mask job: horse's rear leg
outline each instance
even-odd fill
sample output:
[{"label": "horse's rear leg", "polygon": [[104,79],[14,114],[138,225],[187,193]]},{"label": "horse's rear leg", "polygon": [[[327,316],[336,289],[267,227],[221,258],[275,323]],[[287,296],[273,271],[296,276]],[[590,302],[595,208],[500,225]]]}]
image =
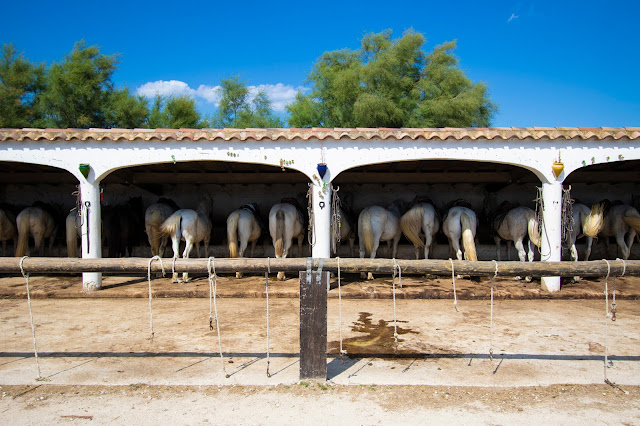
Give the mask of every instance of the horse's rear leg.
[{"label": "horse's rear leg", "polygon": [[[183,257],[184,259],[188,259],[193,248],[194,244],[193,240],[189,238],[185,238],[185,249],[183,253]],[[184,272],[183,275],[183,282],[186,282],[185,283],[189,281],[189,277],[188,272]]]},{"label": "horse's rear leg", "polygon": [[[246,249],[248,244],[247,240],[240,238],[240,244],[238,252],[239,256],[239,258],[243,258],[244,257],[244,253]],[[236,272],[236,278],[240,278],[244,277],[242,272]],[[255,242],[256,241],[252,242],[251,254],[253,255],[253,250],[255,246]]]},{"label": "horse's rear leg", "polygon": [[[172,241],[173,259],[174,259],[178,258],[179,254],[179,249],[180,237],[178,236],[173,236],[171,237]],[[172,281],[173,283],[177,283],[179,282],[178,278],[178,274],[174,272],[172,276]]]},{"label": "horse's rear leg", "polygon": [[[495,236],[494,239],[494,241],[496,245],[496,255],[497,261],[501,261],[501,239],[499,236]],[[508,243],[507,241],[507,245],[508,247]]]},{"label": "horse's rear leg", "polygon": [[[519,260],[522,262],[526,262],[526,252],[524,248],[523,241],[520,239],[516,241],[514,241],[514,245],[518,253]],[[528,276],[524,279],[528,282],[532,281],[531,280],[531,277]],[[517,281],[523,279],[519,276],[514,277]],[[531,252],[531,255],[533,255],[531,246],[530,248]],[[530,241],[529,244],[531,244]]]},{"label": "horse's rear leg", "polygon": [[297,237],[298,245],[298,257],[303,257],[303,244],[304,234],[301,234],[301,236]]},{"label": "horse's rear leg", "polygon": [[[379,239],[374,238],[374,245],[372,251],[370,255],[370,259],[375,259],[377,251],[379,247]],[[370,272],[368,272],[367,275],[367,279],[369,280],[373,280],[374,278],[373,274]]]}]

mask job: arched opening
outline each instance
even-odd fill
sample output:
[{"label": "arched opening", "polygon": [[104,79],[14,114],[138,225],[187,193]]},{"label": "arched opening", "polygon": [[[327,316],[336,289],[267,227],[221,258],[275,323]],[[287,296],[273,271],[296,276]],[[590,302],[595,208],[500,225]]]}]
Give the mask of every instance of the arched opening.
[{"label": "arched opening", "polygon": [[[633,207],[640,211],[640,160],[612,160],[608,163],[589,165],[574,171],[566,178],[563,184],[565,189],[570,188],[571,197],[577,202],[590,206],[606,199],[615,203],[622,203]],[[609,245],[602,242],[605,238],[601,237],[593,244],[590,259],[596,259],[620,257],[621,253],[615,250],[616,243],[612,237]],[[640,245],[636,243],[632,247],[629,259],[640,259]]]},{"label": "arched opening", "polygon": [[[48,204],[52,208],[51,212],[58,226],[52,255],[66,255],[64,226],[66,216],[76,205],[76,197],[74,193],[77,189],[78,181],[72,174],[65,170],[58,168],[44,165],[14,162],[0,162],[0,207],[8,211],[14,216],[24,209],[39,201]],[[6,254],[12,256],[15,250],[9,239]]]},{"label": "arched opening", "polygon": [[[267,224],[268,214],[271,207],[283,198],[294,198],[305,208],[309,180],[305,175],[293,169],[254,164],[216,161],[194,161],[186,162],[155,164],[125,168],[112,172],[101,181],[105,205],[116,205],[126,201],[131,197],[141,197],[144,210],[161,197],[172,199],[181,208],[196,209],[200,198],[204,194],[210,194],[213,198],[213,226],[211,242],[211,254],[215,256],[228,257],[226,245],[226,220],[229,214],[246,203],[257,203],[263,222]],[[150,256],[149,245],[144,234],[140,242],[134,249],[134,256]],[[268,244],[262,245],[263,241],[259,241],[255,256],[262,256],[265,251],[273,250],[270,239],[266,238]]]},{"label": "arched opening", "polygon": [[[495,247],[489,221],[498,206],[504,201],[535,208],[536,188],[541,185],[534,173],[524,168],[498,163],[446,160],[418,160],[389,163],[382,163],[350,169],[339,174],[333,181],[333,185],[340,188],[339,196],[351,205],[356,216],[367,206],[376,205],[387,205],[398,199],[410,202],[417,196],[430,198],[440,213],[448,203],[457,199],[464,199],[470,202],[479,219],[477,239],[481,247],[478,252],[481,259],[491,259],[495,258]],[[448,258],[447,239],[440,231],[437,238],[436,258]],[[402,237],[399,257],[413,258],[413,250],[409,242]]]}]

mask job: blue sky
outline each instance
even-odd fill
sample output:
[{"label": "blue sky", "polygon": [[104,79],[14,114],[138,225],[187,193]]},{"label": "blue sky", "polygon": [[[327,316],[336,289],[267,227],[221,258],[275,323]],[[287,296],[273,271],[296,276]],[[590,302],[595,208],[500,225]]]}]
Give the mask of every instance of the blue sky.
[{"label": "blue sky", "polygon": [[500,107],[493,126],[640,126],[640,1],[469,1],[447,2],[413,1],[395,2],[372,0],[366,2],[330,1],[311,3],[284,1],[207,2],[131,1],[92,2],[24,0],[4,3],[2,7],[4,17],[0,32],[0,43],[13,43],[30,61],[49,63],[61,61],[77,41],[83,39],[90,45],[98,45],[105,54],[119,54],[120,64],[114,76],[115,84],[146,94],[156,92],[192,95],[205,113],[215,109],[215,88],[222,78],[237,74],[250,86],[265,88],[280,111],[297,91],[309,86],[305,79],[314,62],[323,52],[345,48],[357,49],[362,35],[391,28],[397,38],[410,27],[426,36],[426,51],[443,42],[457,39],[460,66],[473,81],[484,81],[489,87],[491,99]]}]

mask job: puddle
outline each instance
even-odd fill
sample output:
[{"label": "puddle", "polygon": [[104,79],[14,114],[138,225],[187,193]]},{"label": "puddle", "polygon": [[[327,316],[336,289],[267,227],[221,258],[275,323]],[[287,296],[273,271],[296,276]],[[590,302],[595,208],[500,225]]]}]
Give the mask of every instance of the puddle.
[{"label": "puddle", "polygon": [[[364,334],[360,336],[343,339],[343,348],[349,354],[382,354],[406,353],[408,352],[399,347],[397,349],[394,339],[394,322],[381,319],[374,323],[373,314],[365,312],[361,312],[357,321],[352,324],[351,331]],[[400,326],[407,321],[397,321],[398,344],[404,341],[400,336],[408,334],[419,334],[413,330]],[[340,343],[337,341],[328,343],[329,352],[338,352]]]}]

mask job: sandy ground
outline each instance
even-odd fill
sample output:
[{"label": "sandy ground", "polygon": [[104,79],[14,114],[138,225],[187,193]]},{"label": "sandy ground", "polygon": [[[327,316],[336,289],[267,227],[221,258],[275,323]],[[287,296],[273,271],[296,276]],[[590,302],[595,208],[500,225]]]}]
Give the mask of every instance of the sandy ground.
[{"label": "sandy ground", "polygon": [[[24,281],[21,277],[0,278],[0,392],[0,419],[3,424],[61,423],[98,421],[119,424],[266,424],[383,424],[408,423],[539,424],[543,422],[578,424],[586,421],[610,424],[640,424],[640,305],[637,279],[623,278],[616,281],[617,309],[615,322],[605,319],[603,280],[584,280],[577,284],[567,284],[555,296],[540,291],[539,284],[497,280],[495,284],[494,322],[491,327],[490,281],[457,280],[458,310],[454,309],[451,280],[404,277],[396,305],[398,344],[394,343],[394,312],[390,278],[364,282],[353,276],[342,282],[342,303],[338,304],[336,282],[332,282],[328,305],[328,382],[299,382],[298,280],[270,281],[269,360],[267,354],[266,304],[263,277],[220,278],[218,303],[223,359],[219,355],[217,332],[209,327],[208,281],[203,276],[180,286],[163,279],[152,280],[154,296],[150,315],[146,277],[105,277],[103,290],[90,294],[83,293],[78,277],[31,277],[32,305],[42,381],[38,379]],[[339,360],[340,334],[347,354]],[[152,317],[154,338],[150,339]],[[605,376],[614,386],[604,384]]]}]

